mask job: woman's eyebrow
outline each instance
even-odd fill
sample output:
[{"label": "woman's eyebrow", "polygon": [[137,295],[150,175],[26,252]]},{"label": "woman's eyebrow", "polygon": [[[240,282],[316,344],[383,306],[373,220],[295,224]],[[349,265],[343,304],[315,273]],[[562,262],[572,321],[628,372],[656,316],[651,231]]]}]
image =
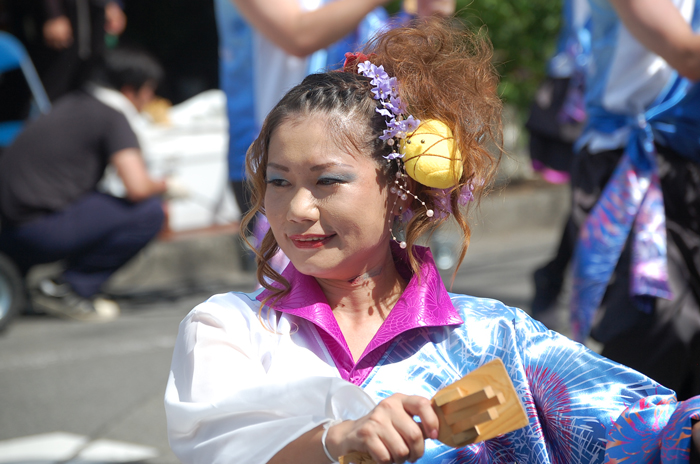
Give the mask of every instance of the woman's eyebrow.
[{"label": "woman's eyebrow", "polygon": [[284,172],[289,172],[289,168],[275,163],[268,163],[267,166],[268,168],[271,167]]},{"label": "woman's eyebrow", "polygon": [[328,162],[330,163],[319,164],[321,165],[316,165],[310,168],[310,171],[320,171],[326,169],[330,167],[344,167],[351,168],[352,166],[346,164],[335,162]]}]

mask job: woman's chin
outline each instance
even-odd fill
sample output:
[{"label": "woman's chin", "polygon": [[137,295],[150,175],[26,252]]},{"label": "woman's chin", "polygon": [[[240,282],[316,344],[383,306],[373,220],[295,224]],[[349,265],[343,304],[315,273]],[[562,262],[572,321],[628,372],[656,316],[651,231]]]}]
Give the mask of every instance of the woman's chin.
[{"label": "woman's chin", "polygon": [[342,260],[326,254],[320,253],[316,255],[304,257],[297,254],[293,256],[288,256],[296,269],[303,274],[318,278],[339,280],[343,280],[343,276],[348,275],[347,268],[349,266],[344,265]]},{"label": "woman's chin", "polygon": [[303,274],[319,278],[333,279],[335,275],[337,275],[338,267],[333,265],[329,261],[319,262],[315,259],[301,260],[290,259],[296,269]]},{"label": "woman's chin", "polygon": [[[385,250],[378,246],[359,251],[330,247],[324,247],[314,250],[301,250],[291,246],[283,250],[294,266],[296,270],[303,274],[324,279],[348,281],[370,269],[382,267],[385,259],[392,259],[386,243]],[[381,255],[382,259],[376,259]]]}]

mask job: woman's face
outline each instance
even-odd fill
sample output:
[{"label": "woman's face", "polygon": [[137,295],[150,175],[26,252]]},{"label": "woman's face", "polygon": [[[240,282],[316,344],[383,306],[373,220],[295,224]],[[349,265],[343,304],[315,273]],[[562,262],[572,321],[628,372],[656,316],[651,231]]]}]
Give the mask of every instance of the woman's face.
[{"label": "woman's face", "polygon": [[368,154],[359,152],[352,148],[340,146],[329,135],[325,115],[298,116],[282,124],[273,132],[270,142],[266,175],[267,185],[265,197],[265,208],[270,225],[279,246],[300,272],[319,278],[349,280],[382,266],[388,255],[390,210],[393,204],[393,197],[390,202],[385,180],[377,165]]}]

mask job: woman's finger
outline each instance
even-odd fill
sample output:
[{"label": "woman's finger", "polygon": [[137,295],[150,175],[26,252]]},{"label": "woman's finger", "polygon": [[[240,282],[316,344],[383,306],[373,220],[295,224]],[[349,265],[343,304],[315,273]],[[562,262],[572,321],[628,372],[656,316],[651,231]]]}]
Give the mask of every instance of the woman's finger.
[{"label": "woman's finger", "polygon": [[390,464],[394,462],[391,453],[385,444],[383,440],[381,440],[379,436],[375,435],[366,442],[367,451],[374,461],[378,464]]},{"label": "woman's finger", "polygon": [[[413,462],[423,457],[425,446],[425,437],[437,437],[438,420],[429,400],[424,397],[395,394],[380,402],[370,414],[356,421],[352,421],[334,426],[329,431],[327,441],[333,449],[340,448],[341,455],[354,451],[366,451],[378,464],[391,463],[403,463],[408,460]],[[336,428],[341,426],[350,428],[339,437]],[[415,416],[420,418],[422,424],[416,423]],[[422,429],[423,424],[426,428],[426,434]]]},{"label": "woman's finger", "polygon": [[433,408],[430,400],[419,396],[412,396],[405,399],[404,404],[404,408],[409,415],[419,417],[421,421],[422,427],[425,433],[425,438],[435,439],[438,437],[439,423],[438,417]]},{"label": "woman's finger", "polygon": [[416,461],[423,456],[425,445],[423,432],[421,426],[410,416],[407,415],[394,421],[394,429],[401,438],[404,447],[398,449],[406,452],[400,456],[412,462]]},{"label": "woman's finger", "polygon": [[[432,408],[430,400],[419,396],[414,396],[396,395],[396,399],[400,400],[401,413],[392,415],[392,421],[393,427],[402,438],[408,450],[408,454],[407,458],[411,461],[415,461],[424,455],[426,437],[437,438],[437,433],[438,421],[437,416]],[[414,416],[418,416],[421,421],[420,425],[414,420]]]},{"label": "woman's finger", "polygon": [[420,427],[417,423],[407,416],[394,422],[392,429],[388,429],[381,437],[390,453],[394,462],[400,464],[409,461],[413,462],[422,457],[424,449],[424,441]]}]

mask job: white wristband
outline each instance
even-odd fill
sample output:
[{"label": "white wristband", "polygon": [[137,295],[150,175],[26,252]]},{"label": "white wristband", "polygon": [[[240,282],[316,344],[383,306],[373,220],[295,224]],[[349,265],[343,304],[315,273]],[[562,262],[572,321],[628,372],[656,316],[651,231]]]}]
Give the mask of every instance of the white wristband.
[{"label": "white wristband", "polygon": [[326,455],[332,464],[339,464],[339,461],[338,461],[332,457],[326,445],[326,439],[328,431],[331,427],[340,423],[344,421],[341,420],[332,420],[325,423],[323,427],[324,427],[324,431],[321,438],[322,447]]}]

